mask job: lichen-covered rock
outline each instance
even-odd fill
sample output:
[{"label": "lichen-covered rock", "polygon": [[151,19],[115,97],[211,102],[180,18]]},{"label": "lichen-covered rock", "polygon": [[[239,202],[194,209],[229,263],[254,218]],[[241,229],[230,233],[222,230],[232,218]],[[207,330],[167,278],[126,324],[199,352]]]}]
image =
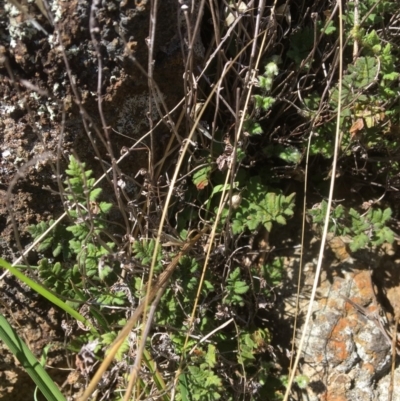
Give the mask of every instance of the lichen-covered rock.
[{"label": "lichen-covered rock", "polygon": [[[387,381],[391,359],[391,344],[383,332],[374,321],[374,317],[379,316],[376,300],[370,277],[370,273],[367,269],[359,270],[355,269],[349,272],[344,270],[333,275],[330,282],[325,272],[318,292],[319,296],[313,307],[313,317],[307,335],[307,339],[301,369],[302,373],[310,378],[310,382],[306,391],[310,401],[324,400],[329,401],[361,400],[366,401],[376,400],[379,394],[383,394],[383,388],[380,381],[384,376]],[[359,311],[357,306],[361,307],[366,313],[367,317]]]}]

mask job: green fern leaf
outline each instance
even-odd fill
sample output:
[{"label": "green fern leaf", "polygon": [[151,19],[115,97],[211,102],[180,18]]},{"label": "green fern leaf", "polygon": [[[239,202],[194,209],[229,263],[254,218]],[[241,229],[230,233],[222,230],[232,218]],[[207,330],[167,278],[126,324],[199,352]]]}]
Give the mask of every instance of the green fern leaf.
[{"label": "green fern leaf", "polygon": [[96,188],[91,191],[90,192],[89,199],[92,201],[98,200],[97,199],[100,195],[102,191],[102,189],[100,188]]},{"label": "green fern leaf", "polygon": [[287,223],[286,219],[281,215],[278,215],[275,220],[276,220],[276,222],[282,225],[286,225]]},{"label": "green fern leaf", "polygon": [[352,252],[354,252],[360,249],[361,249],[365,248],[368,244],[369,243],[369,239],[367,235],[363,233],[360,233],[354,237],[352,242],[351,242],[349,246]]}]

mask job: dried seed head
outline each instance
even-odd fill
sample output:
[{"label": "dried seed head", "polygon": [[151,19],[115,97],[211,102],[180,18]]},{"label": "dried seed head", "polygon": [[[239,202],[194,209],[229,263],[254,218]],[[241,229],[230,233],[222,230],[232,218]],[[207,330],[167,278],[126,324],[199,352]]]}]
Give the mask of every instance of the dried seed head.
[{"label": "dried seed head", "polygon": [[240,193],[236,193],[232,196],[231,201],[231,202],[233,209],[237,209],[239,207],[242,200],[242,197]]}]

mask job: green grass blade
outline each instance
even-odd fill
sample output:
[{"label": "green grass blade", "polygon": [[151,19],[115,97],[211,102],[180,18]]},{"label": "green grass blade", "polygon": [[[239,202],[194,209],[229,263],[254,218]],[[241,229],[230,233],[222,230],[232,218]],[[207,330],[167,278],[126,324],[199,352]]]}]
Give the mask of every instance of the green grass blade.
[{"label": "green grass blade", "polygon": [[162,376],[158,370],[156,364],[152,358],[149,352],[145,349],[143,355],[143,359],[147,367],[151,373],[154,381],[158,390],[163,393],[163,396],[160,398],[164,401],[169,401],[170,397],[166,394],[167,388]]},{"label": "green grass blade", "polygon": [[12,327],[9,324],[6,318],[0,314],[0,339],[4,342],[36,384],[42,393],[48,401],[66,401],[66,400],[56,385],[39,362],[31,352],[27,346],[19,337]]},{"label": "green grass blade", "polygon": [[181,373],[179,377],[179,386],[182,399],[182,401],[191,401],[190,397],[189,396],[189,392],[188,387],[187,378],[185,373]]},{"label": "green grass blade", "polygon": [[91,333],[98,335],[97,331],[89,321],[67,304],[60,299],[53,293],[48,290],[40,284],[31,279],[25,275],[16,268],[7,262],[0,258],[0,266],[7,269],[17,278],[23,282],[27,285],[33,290],[63,310],[77,320],[82,322],[85,326],[91,327]]}]

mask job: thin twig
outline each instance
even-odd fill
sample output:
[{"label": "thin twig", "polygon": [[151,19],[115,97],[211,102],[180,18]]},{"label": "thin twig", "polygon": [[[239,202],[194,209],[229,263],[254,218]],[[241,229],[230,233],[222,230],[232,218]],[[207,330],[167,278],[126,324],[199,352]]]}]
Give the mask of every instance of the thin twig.
[{"label": "thin twig", "polygon": [[[314,300],[316,295],[321,270],[329,223],[330,213],[332,203],[336,174],[337,161],[338,157],[341,110],[341,101],[343,73],[343,59],[342,55],[339,59],[339,73],[338,96],[339,101],[338,106],[334,150],[334,154],[332,164],[332,171],[329,194],[322,237],[316,271],[309,304],[300,342],[297,351],[297,355],[292,370],[290,374],[283,401],[287,401],[288,399],[295,376],[298,364],[302,355],[305,340],[312,313]],[[340,31],[339,29],[340,54],[343,55],[343,32],[342,9],[341,0],[337,0],[339,9],[339,21]]]},{"label": "thin twig", "polygon": [[395,323],[392,336],[392,345],[391,343],[392,355],[391,368],[390,383],[388,393],[388,401],[392,401],[393,397],[394,385],[394,379],[396,363],[397,351],[397,331],[399,323],[400,317],[397,313],[395,319]]}]

